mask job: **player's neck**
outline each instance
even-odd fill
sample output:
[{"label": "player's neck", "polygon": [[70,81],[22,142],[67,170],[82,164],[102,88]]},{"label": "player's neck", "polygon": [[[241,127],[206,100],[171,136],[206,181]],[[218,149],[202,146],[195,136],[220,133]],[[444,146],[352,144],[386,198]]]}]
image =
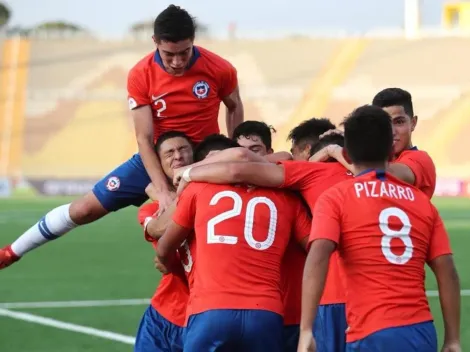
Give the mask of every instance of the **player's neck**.
[{"label": "player's neck", "polygon": [[354,175],[358,175],[359,174],[364,173],[370,170],[385,170],[387,166],[387,163],[383,162],[381,163],[374,163],[358,164],[354,164]]}]

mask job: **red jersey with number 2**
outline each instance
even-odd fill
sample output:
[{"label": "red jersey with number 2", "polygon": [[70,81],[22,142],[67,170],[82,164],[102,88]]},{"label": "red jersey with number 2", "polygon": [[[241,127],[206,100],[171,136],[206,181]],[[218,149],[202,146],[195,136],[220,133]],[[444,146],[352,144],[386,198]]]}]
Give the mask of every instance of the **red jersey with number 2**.
[{"label": "red jersey with number 2", "polygon": [[451,253],[448,236],[438,212],[424,193],[384,172],[372,170],[355,178],[332,187],[320,196],[314,209],[310,242],[320,239],[327,239],[337,243],[340,259],[345,275],[347,290],[347,302],[346,306],[348,326],[347,341],[354,342],[382,329],[411,325],[432,320],[425,289],[425,264],[439,256]]},{"label": "red jersey with number 2", "polygon": [[280,265],[286,248],[292,235],[300,242],[310,230],[310,220],[300,199],[294,195],[282,190],[258,188],[250,191],[244,186],[219,185],[203,183],[191,183],[181,195],[173,219],[178,225],[195,230],[196,250],[196,264],[194,268],[194,283],[190,293],[190,315],[213,309],[254,309],[271,311],[283,315],[283,306],[281,291]]},{"label": "red jersey with number 2", "polygon": [[[167,275],[162,275],[160,282],[151,300],[151,305],[159,314],[172,323],[181,327],[185,327],[187,305],[189,297],[189,291],[185,276],[182,269]],[[157,245],[157,241],[148,235],[145,229],[147,224],[154,216],[158,209],[158,203],[153,202],[145,204],[138,210],[138,221],[144,228],[145,236],[146,240],[151,242],[156,250]],[[183,264],[186,261],[182,258]]]},{"label": "red jersey with number 2", "polygon": [[154,136],[155,140],[163,133],[174,130],[186,133],[195,143],[199,143],[207,136],[215,133],[219,133],[218,116],[221,101],[232,93],[238,85],[236,70],[229,62],[217,55],[203,48],[194,46],[192,59],[186,72],[181,76],[174,76],[166,72],[157,50],[147,55],[130,70],[127,84],[129,108],[134,109],[144,105],[150,105],[153,113],[154,129]]}]

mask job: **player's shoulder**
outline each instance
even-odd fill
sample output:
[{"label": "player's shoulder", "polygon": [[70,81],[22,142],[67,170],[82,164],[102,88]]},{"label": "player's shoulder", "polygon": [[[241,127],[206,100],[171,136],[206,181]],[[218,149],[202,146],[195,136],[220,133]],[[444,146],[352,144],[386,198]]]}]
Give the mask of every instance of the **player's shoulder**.
[{"label": "player's shoulder", "polygon": [[234,67],[230,62],[219,55],[209,50],[199,46],[195,47],[198,51],[201,59],[205,61],[211,65],[211,66],[220,71],[234,70],[235,68]]},{"label": "player's shoulder", "polygon": [[397,162],[409,160],[415,160],[420,162],[422,163],[435,165],[431,157],[426,151],[420,150],[415,147],[410,149],[405,150],[401,153],[400,154],[396,160]]},{"label": "player's shoulder", "polygon": [[129,75],[134,74],[142,74],[148,72],[154,64],[154,61],[155,51],[152,52],[146,55],[141,59],[130,69],[129,74]]}]

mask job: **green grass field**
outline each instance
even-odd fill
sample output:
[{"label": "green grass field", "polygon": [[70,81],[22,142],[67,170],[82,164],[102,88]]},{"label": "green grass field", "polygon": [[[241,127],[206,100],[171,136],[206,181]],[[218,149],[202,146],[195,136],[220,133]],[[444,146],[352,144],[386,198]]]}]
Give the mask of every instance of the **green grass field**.
[{"label": "green grass field", "polygon": [[[145,299],[152,295],[161,275],[153,269],[153,249],[144,240],[136,219],[137,208],[128,208],[96,223],[76,230],[62,239],[48,245],[28,255],[12,267],[0,272],[0,350],[16,352],[73,352],[77,351],[116,352],[132,350],[131,338],[135,335],[139,321],[146,307],[146,303],[136,302],[132,305],[119,306],[115,305],[94,307],[70,307],[72,301],[91,300],[95,301],[137,299]],[[470,243],[470,199],[441,199],[434,200],[440,210],[450,234],[463,290],[470,289],[470,259],[467,254]],[[0,203],[0,245],[9,243],[53,207],[64,203],[64,199],[10,200],[2,199]],[[470,296],[470,291],[464,291],[462,298],[462,333],[463,351],[470,350]],[[30,308],[20,304],[15,309],[4,305],[8,302],[41,302],[46,301],[68,301],[68,307],[46,307],[43,303]],[[429,297],[440,337],[442,337],[442,321],[437,297]],[[427,289],[435,291],[436,285],[432,276],[428,275]],[[62,330],[64,326],[80,331]],[[75,324],[70,327],[63,323]]]}]

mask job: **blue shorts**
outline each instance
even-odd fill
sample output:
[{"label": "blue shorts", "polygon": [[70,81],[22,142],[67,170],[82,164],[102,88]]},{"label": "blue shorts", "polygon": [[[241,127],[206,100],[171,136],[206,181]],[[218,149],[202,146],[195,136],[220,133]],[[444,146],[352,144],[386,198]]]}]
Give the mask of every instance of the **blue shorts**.
[{"label": "blue shorts", "polygon": [[313,334],[317,344],[317,352],[343,352],[346,348],[346,330],[348,326],[346,321],[345,304],[331,304],[327,305],[321,305],[319,306],[313,329]]},{"label": "blue shorts", "polygon": [[376,332],[360,340],[347,344],[346,351],[349,352],[376,352],[374,351],[387,352],[407,351],[412,352],[416,351],[423,352],[434,352],[438,351],[437,336],[434,324],[431,321],[422,323],[405,326],[384,329]]},{"label": "blue shorts", "polygon": [[135,154],[134,156],[116,168],[103,178],[94,186],[92,191],[104,208],[108,211],[116,211],[131,205],[138,206],[142,205],[148,198],[144,190],[151,181],[144,166],[141,158],[139,154]]},{"label": "blue shorts", "polygon": [[183,352],[183,347],[185,328],[176,325],[170,322],[162,316],[151,306],[149,306],[142,317],[136,338],[134,352],[153,352],[157,351],[162,352]]},{"label": "blue shorts", "polygon": [[299,325],[287,325],[285,326],[284,327],[284,352],[296,352],[297,350],[299,339],[300,332],[300,328]]},{"label": "blue shorts", "polygon": [[283,319],[281,315],[269,311],[259,310],[223,310],[212,310],[190,316],[185,337],[184,352],[210,352],[214,351],[241,352],[283,352]]}]

